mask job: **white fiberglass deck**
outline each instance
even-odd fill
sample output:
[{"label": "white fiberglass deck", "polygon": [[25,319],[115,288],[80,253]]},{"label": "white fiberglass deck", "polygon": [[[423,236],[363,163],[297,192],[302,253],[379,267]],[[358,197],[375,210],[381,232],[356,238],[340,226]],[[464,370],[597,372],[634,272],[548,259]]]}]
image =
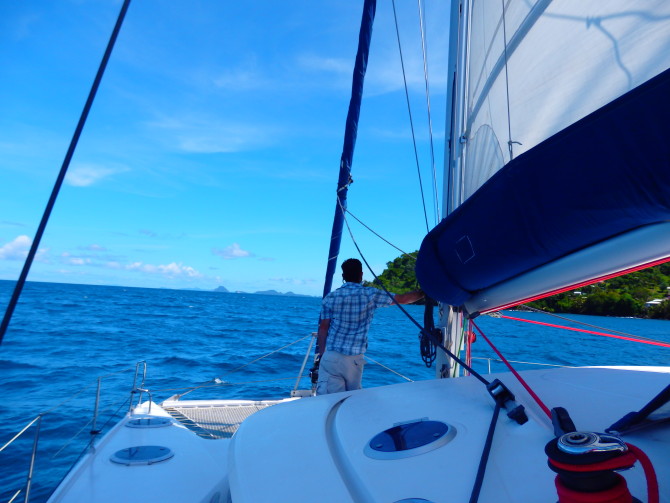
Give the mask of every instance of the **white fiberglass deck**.
[{"label": "white fiberglass deck", "polygon": [[[468,502],[494,407],[485,387],[473,377],[407,383],[303,399],[278,402],[189,401],[164,403],[167,408],[189,417],[194,424],[186,427],[158,406],[144,407],[112,429],[80,463],[53,495],[49,502],[135,502],[262,503],[319,501],[326,503],[423,501],[433,503]],[[524,377],[549,407],[565,406],[579,430],[601,431],[630,411],[638,410],[670,382],[670,368],[568,368],[522,372]],[[549,420],[510,374],[498,374],[528,411],[529,421],[521,426],[500,414],[479,500],[480,503],[532,503],[557,500],[553,472],[549,470],[543,446],[554,437]],[[400,424],[419,421],[447,423],[451,433],[427,448],[410,449],[401,455],[381,455],[370,451],[371,441],[381,432]],[[624,440],[638,446],[650,457],[658,477],[662,503],[670,503],[670,424],[666,423],[625,435]],[[638,466],[623,473],[634,496],[646,502],[646,484],[642,470]],[[123,459],[142,454],[142,446],[161,447],[161,460],[123,463]],[[148,418],[168,425],[145,428],[127,427],[128,421],[150,422]],[[242,421],[242,405],[262,408]],[[243,421],[231,438],[212,439],[213,434],[227,435]],[[200,436],[206,429],[209,439]],[[116,454],[122,462],[111,460]]]}]

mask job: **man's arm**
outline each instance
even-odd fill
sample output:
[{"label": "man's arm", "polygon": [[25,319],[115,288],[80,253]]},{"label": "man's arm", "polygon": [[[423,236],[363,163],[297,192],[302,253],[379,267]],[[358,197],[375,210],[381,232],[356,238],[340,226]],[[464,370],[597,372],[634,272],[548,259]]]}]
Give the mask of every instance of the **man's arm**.
[{"label": "man's arm", "polygon": [[425,297],[425,293],[421,290],[417,290],[403,294],[395,294],[394,299],[395,303],[400,304],[408,304],[413,303]]},{"label": "man's arm", "polygon": [[321,356],[325,352],[326,348],[326,342],[331,319],[322,319],[319,324],[317,339],[317,345]]}]

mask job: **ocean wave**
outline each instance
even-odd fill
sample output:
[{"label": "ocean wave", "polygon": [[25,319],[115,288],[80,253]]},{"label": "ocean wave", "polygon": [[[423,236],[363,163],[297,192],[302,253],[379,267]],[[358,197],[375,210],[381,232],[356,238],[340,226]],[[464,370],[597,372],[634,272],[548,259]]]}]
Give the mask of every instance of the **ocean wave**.
[{"label": "ocean wave", "polygon": [[11,360],[0,360],[0,367],[5,371],[25,369],[40,369],[37,365],[32,364],[23,362],[19,362]]}]

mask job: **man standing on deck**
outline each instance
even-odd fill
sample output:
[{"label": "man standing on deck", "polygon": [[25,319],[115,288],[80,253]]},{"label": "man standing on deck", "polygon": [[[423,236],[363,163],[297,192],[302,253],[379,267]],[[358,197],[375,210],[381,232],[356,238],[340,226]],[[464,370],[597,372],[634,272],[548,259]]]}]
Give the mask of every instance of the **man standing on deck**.
[{"label": "man standing on deck", "polygon": [[367,333],[376,308],[388,306],[394,303],[403,304],[413,303],[424,297],[424,293],[420,290],[402,294],[393,295],[393,300],[385,291],[370,287],[362,286],[363,273],[361,261],[355,259],[349,259],[341,264],[345,285],[330,293],[323,298],[318,333],[318,346],[321,353],[320,358],[317,391],[318,395],[343,391],[361,389],[363,367],[365,363],[364,354],[368,346]]}]

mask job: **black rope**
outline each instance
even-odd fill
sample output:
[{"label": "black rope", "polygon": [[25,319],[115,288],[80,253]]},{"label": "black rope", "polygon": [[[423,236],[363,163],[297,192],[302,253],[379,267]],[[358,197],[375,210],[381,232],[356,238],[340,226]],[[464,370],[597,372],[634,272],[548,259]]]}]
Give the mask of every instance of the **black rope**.
[{"label": "black rope", "polygon": [[18,301],[40,243],[48,221],[69,166],[103,75],[122,24],[129,5],[130,0],[125,0],[118,17],[113,31],[87,99],[65,157],[55,184],[25,262],[0,326],[0,344],[1,344]]},{"label": "black rope", "polygon": [[[462,360],[441,344],[435,335],[425,330],[425,328],[421,326],[401,304],[394,303],[416,327],[420,330],[421,334],[425,334],[432,342],[435,345],[444,351],[447,355],[464,368],[473,376],[479,380],[479,381],[488,386],[490,383]],[[353,243],[357,250],[360,256],[370,272],[378,282],[380,286],[392,301],[395,297],[387,290],[374,272],[362,253],[362,252],[355,239],[347,220],[344,208],[342,208],[345,223]]]},{"label": "black rope", "polygon": [[[435,360],[437,355],[437,348],[431,339],[425,335],[423,331],[419,334],[420,342],[420,353],[423,361],[427,368],[430,368]],[[436,303],[432,298],[427,297],[425,298],[424,319],[424,327],[426,332],[435,333],[435,327],[433,315],[433,310]]]},{"label": "black rope", "polygon": [[488,431],[486,440],[480,461],[477,474],[469,502],[470,503],[477,503],[481,489],[492,444],[493,437],[497,423],[501,407],[500,404],[496,403],[492,419]]}]

